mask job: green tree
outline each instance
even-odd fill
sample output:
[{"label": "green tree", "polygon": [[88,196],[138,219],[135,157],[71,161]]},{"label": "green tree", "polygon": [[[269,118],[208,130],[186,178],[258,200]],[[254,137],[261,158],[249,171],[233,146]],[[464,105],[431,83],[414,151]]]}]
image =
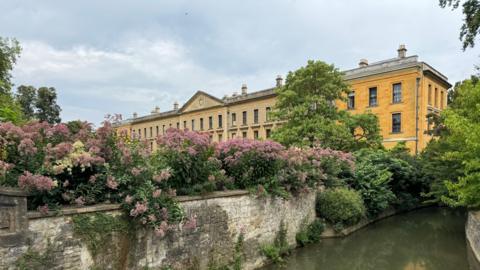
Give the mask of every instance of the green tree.
[{"label": "green tree", "polygon": [[37,91],[35,87],[31,86],[28,86],[22,85],[17,88],[17,92],[15,97],[18,103],[21,107],[24,114],[26,118],[30,119],[34,118],[35,114],[35,104],[37,93]]},{"label": "green tree", "polygon": [[59,123],[61,120],[60,115],[61,109],[57,102],[57,96],[55,88],[51,87],[40,87],[38,90],[37,97],[35,103],[35,107],[37,108],[36,117],[38,119],[41,121],[45,121],[49,123]]},{"label": "green tree", "polygon": [[455,161],[447,165],[454,164],[459,173],[452,175],[459,177],[456,179],[450,179],[444,183],[448,191],[448,195],[443,195],[442,200],[449,205],[455,206],[480,207],[480,84],[472,82],[472,80],[466,80],[457,87],[457,94],[453,106],[443,112],[445,125],[449,134],[440,139],[446,144],[442,159]]},{"label": "green tree", "polygon": [[463,23],[460,30],[460,39],[463,43],[463,47],[464,51],[467,47],[474,47],[475,43],[475,37],[479,34],[480,30],[480,0],[439,0],[440,6],[443,8],[447,7],[452,7],[452,9],[456,9],[460,7],[460,3],[462,6],[462,11],[464,16]]},{"label": "green tree", "polygon": [[16,124],[19,124],[24,122],[24,117],[21,108],[10,95],[0,93],[0,122],[12,122]]},{"label": "green tree", "polygon": [[0,37],[0,94],[9,94],[12,86],[11,77],[11,71],[17,60],[21,52],[21,48],[17,40],[13,39],[4,38]]},{"label": "green tree", "polygon": [[364,147],[377,146],[381,144],[381,139],[379,132],[378,120],[376,116],[370,113],[352,116],[347,111],[339,111],[335,104],[336,101],[344,101],[346,95],[350,92],[348,84],[343,79],[343,74],[333,66],[320,61],[310,61],[306,65],[287,75],[285,86],[277,88],[277,102],[272,116],[278,120],[285,121],[280,128],[276,129],[273,134],[274,139],[285,145],[309,146],[319,143],[324,147],[342,150],[354,150]]}]

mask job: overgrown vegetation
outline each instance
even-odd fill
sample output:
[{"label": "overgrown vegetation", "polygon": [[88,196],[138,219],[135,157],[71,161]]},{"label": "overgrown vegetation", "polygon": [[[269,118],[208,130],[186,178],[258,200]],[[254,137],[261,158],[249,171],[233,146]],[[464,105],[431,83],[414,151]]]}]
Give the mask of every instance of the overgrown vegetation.
[{"label": "overgrown vegetation", "polygon": [[361,220],[366,215],[366,210],[361,196],[359,192],[348,188],[340,187],[327,190],[318,194],[316,208],[318,213],[323,218],[332,223],[337,230],[340,230],[347,226],[355,224]]},{"label": "overgrown vegetation", "polygon": [[41,252],[35,250],[31,247],[16,260],[15,265],[16,269],[21,270],[33,270],[31,269],[40,270],[48,270],[52,269],[55,265],[54,261],[54,257],[55,247],[49,241],[46,248]]},{"label": "overgrown vegetation", "polygon": [[274,240],[273,244],[268,244],[261,247],[262,253],[272,262],[276,264],[280,264],[284,262],[283,257],[289,253],[290,249],[287,240],[287,227],[286,229],[283,219],[280,224],[279,230]]},{"label": "overgrown vegetation", "polygon": [[312,223],[308,224],[303,224],[301,229],[296,235],[296,241],[299,246],[306,246],[306,245],[315,243],[319,242],[321,238],[321,234],[322,234],[325,228],[325,224],[322,220],[318,219],[315,219]]}]

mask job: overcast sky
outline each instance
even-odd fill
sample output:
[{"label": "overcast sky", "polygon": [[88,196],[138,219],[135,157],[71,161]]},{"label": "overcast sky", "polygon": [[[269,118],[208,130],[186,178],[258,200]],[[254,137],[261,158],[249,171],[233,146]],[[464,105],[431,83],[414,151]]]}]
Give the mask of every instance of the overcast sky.
[{"label": "overcast sky", "polygon": [[147,115],[157,104],[162,111],[171,109],[175,100],[182,104],[199,89],[220,97],[238,91],[243,83],[247,83],[250,92],[274,86],[276,74],[283,75],[305,64],[308,59],[322,60],[334,64],[342,70],[356,67],[359,59],[366,58],[371,62],[394,57],[399,44],[407,44],[408,55],[415,54],[447,76],[452,83],[475,73],[474,65],[480,63],[479,55],[480,45],[463,53],[458,37],[462,19],[460,12],[440,8],[437,0],[273,0],[205,1],[115,0],[47,1],[0,0],[0,36],[17,38],[24,49],[13,73],[15,85],[54,86],[57,91],[64,121],[79,119],[99,123],[107,113],[122,113],[126,119],[134,112]]}]

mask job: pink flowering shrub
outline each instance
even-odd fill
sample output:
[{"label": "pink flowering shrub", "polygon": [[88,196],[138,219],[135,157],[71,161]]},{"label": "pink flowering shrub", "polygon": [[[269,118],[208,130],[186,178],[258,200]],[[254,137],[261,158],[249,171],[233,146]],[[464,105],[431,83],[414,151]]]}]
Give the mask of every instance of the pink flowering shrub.
[{"label": "pink flowering shrub", "polygon": [[233,178],[235,187],[241,189],[256,188],[259,184],[270,190],[277,189],[278,185],[276,179],[277,174],[283,166],[284,162],[283,156],[285,148],[278,143],[271,141],[262,141],[246,139],[234,139],[218,144],[216,150],[217,158],[222,161],[222,165],[228,176]]},{"label": "pink flowering shrub", "polygon": [[[221,163],[215,156],[215,150],[214,145],[210,143],[208,134],[204,134],[192,131],[175,129],[172,128],[167,130],[165,135],[158,137],[157,142],[159,149],[153,157],[158,167],[166,167],[170,168],[168,172],[161,172],[156,176],[156,181],[164,183],[171,188],[176,190],[179,195],[185,195],[203,193],[221,189],[229,188],[225,177],[221,170]],[[168,173],[168,179],[166,182],[163,174]]]}]

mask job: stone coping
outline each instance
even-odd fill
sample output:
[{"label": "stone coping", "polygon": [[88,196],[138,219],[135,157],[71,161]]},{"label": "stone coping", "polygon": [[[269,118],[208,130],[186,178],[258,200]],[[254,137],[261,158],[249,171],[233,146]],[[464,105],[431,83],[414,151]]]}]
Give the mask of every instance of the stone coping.
[{"label": "stone coping", "polygon": [[[26,216],[30,219],[35,219],[52,217],[73,215],[78,214],[98,212],[113,211],[120,209],[120,204],[96,204],[98,205],[84,206],[85,207],[66,206],[56,211],[49,211],[45,215],[37,211],[28,211]],[[192,196],[177,196],[176,199],[179,202],[183,202],[203,200],[219,198],[228,197],[242,196],[250,194],[245,190],[233,190],[229,191],[220,191],[209,193],[204,195]]]},{"label": "stone coping", "polygon": [[2,187],[4,186],[0,187],[0,195],[7,196],[24,197],[30,196],[29,195],[29,193],[24,191],[17,188],[7,187]]}]

